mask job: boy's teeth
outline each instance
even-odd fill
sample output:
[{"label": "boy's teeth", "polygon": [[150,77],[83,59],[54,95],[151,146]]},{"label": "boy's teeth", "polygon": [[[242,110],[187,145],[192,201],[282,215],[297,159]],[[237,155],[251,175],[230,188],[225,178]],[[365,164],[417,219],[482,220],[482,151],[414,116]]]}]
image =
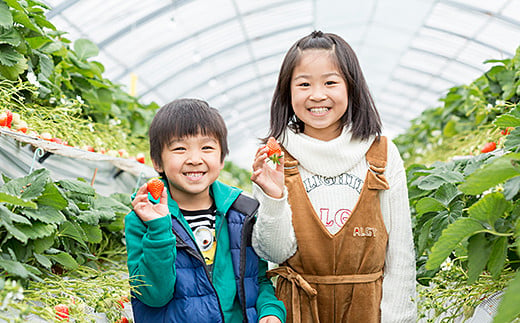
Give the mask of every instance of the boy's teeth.
[{"label": "boy's teeth", "polygon": [[203,174],[199,172],[195,173],[186,173],[187,176],[192,177],[201,177]]}]

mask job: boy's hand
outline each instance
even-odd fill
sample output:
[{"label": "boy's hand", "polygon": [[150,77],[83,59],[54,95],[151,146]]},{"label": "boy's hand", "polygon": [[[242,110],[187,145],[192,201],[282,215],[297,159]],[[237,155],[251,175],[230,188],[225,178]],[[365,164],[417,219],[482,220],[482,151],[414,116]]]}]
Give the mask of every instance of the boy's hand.
[{"label": "boy's hand", "polygon": [[160,197],[160,201],[157,205],[149,201],[148,196],[147,184],[145,182],[139,189],[136,193],[134,200],[133,199],[132,204],[134,211],[139,217],[144,222],[155,219],[165,216],[169,213],[167,201],[168,201],[167,194],[167,190],[163,189]]},{"label": "boy's hand", "polygon": [[269,149],[265,146],[263,146],[258,149],[252,166],[253,170],[251,180],[261,187],[266,194],[273,198],[280,198],[283,196],[284,182],[284,160],[283,156],[278,159],[279,163],[275,163],[275,167],[274,169],[269,165],[267,163],[268,153]]},{"label": "boy's hand", "polygon": [[270,316],[266,316],[260,319],[259,322],[260,323],[281,323],[280,319],[278,317],[271,315]]}]

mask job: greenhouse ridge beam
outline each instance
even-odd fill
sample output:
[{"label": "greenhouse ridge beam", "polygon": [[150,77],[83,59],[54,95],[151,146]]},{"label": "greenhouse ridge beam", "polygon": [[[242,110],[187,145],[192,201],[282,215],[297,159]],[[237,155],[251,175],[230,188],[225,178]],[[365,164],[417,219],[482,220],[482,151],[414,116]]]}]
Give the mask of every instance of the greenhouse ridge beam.
[{"label": "greenhouse ridge beam", "polygon": [[499,48],[470,37],[445,29],[442,28],[425,25],[424,28],[444,33],[457,37],[467,40],[488,48],[499,52],[511,57],[515,54],[510,52],[504,49]]},{"label": "greenhouse ridge beam", "polygon": [[64,11],[70,7],[71,7],[76,4],[80,0],[68,0],[53,8],[51,8],[51,11],[47,12],[46,16],[49,20],[55,16],[60,14]]},{"label": "greenhouse ridge beam", "polygon": [[[115,81],[117,81],[136,68],[157,56],[158,56],[170,49],[187,41],[193,38],[203,34],[207,32],[218,28],[236,20],[236,17],[231,17],[233,18],[226,19],[214,24],[208,26],[197,32],[190,34],[184,38],[177,41],[171,43],[167,43],[162,47],[156,50],[151,54],[137,61],[136,63],[129,66],[122,71],[119,75],[114,78]],[[278,7],[283,4],[284,6],[288,3],[296,2],[299,0],[295,0],[273,5],[267,5],[245,13],[246,16],[255,14]]]},{"label": "greenhouse ridge beam", "polygon": [[454,7],[467,11],[475,12],[484,15],[498,19],[504,21],[517,27],[520,27],[520,21],[507,17],[498,13],[496,13],[473,6],[472,6],[454,1],[448,0],[443,0],[439,2],[453,7]]},{"label": "greenhouse ridge beam", "polygon": [[172,3],[164,6],[141,18],[134,23],[128,25],[119,30],[97,44],[100,50],[109,44],[120,38],[124,35],[129,33],[133,30],[139,26],[144,24],[152,20],[173,10],[177,7],[185,4],[195,0],[178,0],[176,1],[172,1]]},{"label": "greenhouse ridge beam", "polygon": [[[231,50],[241,47],[245,45],[247,41],[243,41],[243,42],[233,45],[211,55],[206,57],[199,62],[191,64],[185,67],[178,71],[175,71],[158,82],[156,82],[157,85],[149,88],[142,94],[143,96],[162,87],[166,85],[168,81],[180,74],[181,74],[190,70],[203,62],[207,61],[216,57]],[[225,75],[229,72],[235,71],[239,68],[250,65],[250,61],[245,63],[234,67],[227,70],[226,72],[211,76],[203,81],[192,87],[180,95],[181,96],[185,95],[193,90],[202,86],[208,82],[208,80],[221,76]],[[258,39],[263,38],[268,38],[279,35],[281,33],[303,28],[308,26],[308,24],[301,24],[303,25],[291,26],[290,28],[286,28],[274,31],[257,37]],[[276,52],[278,53],[268,55],[257,59],[262,60],[273,57],[280,54],[280,52]],[[285,50],[282,52],[285,53]]]}]

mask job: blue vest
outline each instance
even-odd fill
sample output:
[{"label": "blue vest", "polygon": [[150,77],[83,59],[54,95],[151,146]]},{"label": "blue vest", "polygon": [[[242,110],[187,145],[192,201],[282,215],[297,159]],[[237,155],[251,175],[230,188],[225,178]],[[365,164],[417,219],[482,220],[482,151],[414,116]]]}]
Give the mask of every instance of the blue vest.
[{"label": "blue vest", "polygon": [[[177,219],[173,218],[172,223],[174,232],[177,237],[177,256],[175,261],[176,275],[176,283],[172,299],[164,307],[150,307],[139,301],[136,297],[132,297],[132,306],[135,323],[171,323],[176,322],[211,323],[224,322],[224,317],[215,288],[212,284],[204,260],[191,236]],[[259,259],[251,246],[251,234],[258,205],[257,201],[241,194],[233,204],[227,213],[227,222],[233,266],[237,288],[236,287],[243,314],[244,322],[258,322],[256,303],[259,289],[258,282],[258,265]]]}]

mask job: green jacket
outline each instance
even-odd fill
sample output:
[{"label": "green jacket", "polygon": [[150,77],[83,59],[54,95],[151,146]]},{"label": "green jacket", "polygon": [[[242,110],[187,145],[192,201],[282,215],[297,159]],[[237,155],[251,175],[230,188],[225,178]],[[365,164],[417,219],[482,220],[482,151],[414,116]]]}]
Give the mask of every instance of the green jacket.
[{"label": "green jacket", "polygon": [[[132,210],[125,218],[125,232],[128,258],[127,263],[132,285],[138,288],[139,294],[138,299],[149,306],[160,307],[169,302],[174,292],[176,273],[174,264],[176,257],[176,238],[172,231],[171,218],[167,216],[144,223]],[[230,251],[227,224],[225,215],[232,204],[242,191],[217,181],[211,185],[210,190],[217,209],[216,216],[216,230],[221,232],[217,235],[217,247],[212,275],[212,281],[217,293],[226,322],[242,322],[242,311],[238,300],[234,274]],[[276,299],[271,281],[266,277],[267,263],[261,259],[259,266],[259,293],[256,306],[259,318],[270,315],[278,317],[281,321],[285,322],[286,311],[282,301]],[[177,204],[168,193],[168,205],[171,215],[179,220],[189,233],[193,236],[191,229],[181,213]]]}]

